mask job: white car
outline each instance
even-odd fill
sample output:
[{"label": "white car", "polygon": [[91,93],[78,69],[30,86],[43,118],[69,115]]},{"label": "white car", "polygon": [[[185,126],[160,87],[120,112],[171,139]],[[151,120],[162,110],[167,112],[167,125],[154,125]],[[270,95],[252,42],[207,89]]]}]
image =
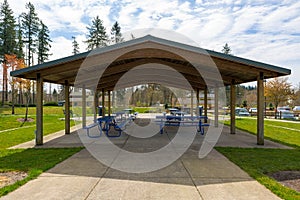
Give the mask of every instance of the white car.
[{"label": "white car", "polygon": [[300,106],[295,106],[293,109],[293,111],[300,111]]},{"label": "white car", "polygon": [[277,117],[281,118],[282,119],[295,119],[294,114],[288,106],[284,106],[286,107],[278,107],[277,110]]},{"label": "white car", "polygon": [[299,117],[300,113],[300,106],[296,106],[293,108],[294,116],[295,116]]},{"label": "white car", "polygon": [[257,108],[250,108],[249,111],[251,113],[257,113]]},{"label": "white car", "polygon": [[280,111],[280,113],[278,113],[279,118],[281,115],[281,119],[295,119],[294,114],[293,112],[289,111],[285,111],[287,110],[283,111]]}]

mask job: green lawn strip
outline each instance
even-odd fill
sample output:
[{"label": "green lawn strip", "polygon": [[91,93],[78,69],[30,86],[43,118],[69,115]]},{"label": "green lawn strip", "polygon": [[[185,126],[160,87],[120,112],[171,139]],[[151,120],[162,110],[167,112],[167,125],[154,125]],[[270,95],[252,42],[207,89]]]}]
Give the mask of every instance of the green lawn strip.
[{"label": "green lawn strip", "polygon": [[[43,109],[43,114],[51,114],[62,115],[63,113],[64,107],[52,106],[44,106]],[[22,115],[24,118],[25,114],[25,107],[15,107],[15,115]],[[5,108],[0,108],[0,114],[9,115],[11,115],[11,108],[9,107]],[[29,107],[28,110],[28,114],[31,115],[35,115],[36,113],[36,107]]]},{"label": "green lawn strip", "polygon": [[292,170],[300,170],[300,149],[289,149],[291,150],[283,149],[269,149],[247,148],[219,147],[216,147],[217,150],[223,154],[230,160],[236,164],[245,171],[252,177],[269,189],[275,194],[284,199],[292,200],[296,199],[300,199],[300,193],[286,187],[285,187],[272,178],[270,178],[267,174],[279,171]]},{"label": "green lawn strip", "polygon": [[[22,115],[0,115],[0,131],[9,129],[21,127],[22,125],[24,126],[28,126],[35,125],[35,121],[33,122],[27,122],[23,124],[22,122],[18,121],[18,119],[23,118],[25,117]],[[28,117],[32,118],[34,117],[30,116]]]},{"label": "green lawn strip", "polygon": [[[29,141],[35,138],[34,132],[36,128],[34,125],[34,127],[31,126],[31,127],[14,130],[0,133],[0,149],[4,149],[21,143]],[[58,118],[61,118],[61,115],[53,115],[47,114],[49,115],[44,115],[44,126],[43,124],[44,130],[44,135],[47,135],[64,129],[66,123]],[[73,120],[71,120],[71,127],[75,124]],[[31,117],[35,119],[35,116],[31,116]],[[33,124],[35,125],[35,121]]]},{"label": "green lawn strip", "polygon": [[[265,121],[265,125],[264,134],[265,138],[281,143],[287,145],[298,148],[300,148],[300,132],[296,130],[298,130],[300,130],[300,123],[273,121],[267,120]],[[236,120],[236,126],[238,129],[246,131],[252,134],[256,134],[257,128],[257,121],[249,118],[239,118],[237,119]],[[230,121],[225,121],[225,124],[228,125],[230,124]],[[288,128],[295,129],[295,130],[291,130],[285,129]],[[278,126],[282,126],[283,128],[278,127]]]},{"label": "green lawn strip", "polygon": [[24,171],[28,173],[28,177],[11,185],[4,187],[0,189],[0,197],[14,190],[29,181],[35,178],[45,171],[53,167],[60,162],[64,160],[83,148],[52,148],[50,149],[24,149],[4,150],[0,150],[0,172],[15,171]]}]

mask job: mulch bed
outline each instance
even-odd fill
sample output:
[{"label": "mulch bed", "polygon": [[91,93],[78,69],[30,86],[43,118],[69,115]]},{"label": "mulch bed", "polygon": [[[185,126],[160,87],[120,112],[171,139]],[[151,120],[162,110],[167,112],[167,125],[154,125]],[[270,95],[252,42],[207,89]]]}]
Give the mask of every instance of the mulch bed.
[{"label": "mulch bed", "polygon": [[283,185],[299,192],[300,192],[300,171],[280,171],[269,175],[271,177],[275,179]]},{"label": "mulch bed", "polygon": [[20,180],[22,180],[28,176],[29,175],[25,172],[19,171],[12,171],[10,172],[4,172],[0,173],[0,188],[4,187],[8,185],[10,185]]},{"label": "mulch bed", "polygon": [[[35,119],[29,118],[27,118],[26,122],[33,122],[34,120]],[[26,121],[25,120],[24,118],[18,118],[17,121],[22,122]]]}]

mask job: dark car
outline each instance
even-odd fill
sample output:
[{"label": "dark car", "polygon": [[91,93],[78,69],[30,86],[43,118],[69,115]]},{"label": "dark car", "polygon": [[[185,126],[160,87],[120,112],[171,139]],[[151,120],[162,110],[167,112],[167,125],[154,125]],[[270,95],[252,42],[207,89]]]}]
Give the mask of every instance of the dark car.
[{"label": "dark car", "polygon": [[58,101],[58,106],[64,106],[65,102],[64,100],[62,101]]}]

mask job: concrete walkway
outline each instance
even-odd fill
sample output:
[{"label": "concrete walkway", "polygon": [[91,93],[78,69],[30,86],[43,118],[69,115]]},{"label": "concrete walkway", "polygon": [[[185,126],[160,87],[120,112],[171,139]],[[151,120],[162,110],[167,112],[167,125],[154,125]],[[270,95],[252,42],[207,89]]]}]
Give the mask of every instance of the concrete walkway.
[{"label": "concrete walkway", "polygon": [[[11,193],[1,199],[78,199],[131,199],[203,199],[207,200],[216,199],[263,199],[280,199],[263,186],[249,176],[237,166],[215,150],[211,151],[208,156],[203,159],[198,159],[198,152],[204,137],[197,134],[195,141],[181,158],[165,168],[152,172],[135,174],[122,172],[106,166],[101,163],[90,154],[88,150],[84,149],[33,180]],[[228,127],[225,127],[218,143],[219,146],[257,147],[262,148],[287,148],[284,146],[267,140],[264,147],[256,145],[256,137],[238,130],[236,135],[230,135]],[[118,145],[122,145],[124,149],[129,149],[133,147],[151,149],[160,146],[166,141],[170,139],[171,131],[166,134],[154,136],[150,141],[146,139],[144,143],[138,142],[132,137],[125,136],[111,139]],[[69,135],[57,137],[47,142],[43,147],[63,147],[78,146],[82,145],[77,133],[73,133]],[[21,147],[30,147],[29,142],[28,144]]]}]

